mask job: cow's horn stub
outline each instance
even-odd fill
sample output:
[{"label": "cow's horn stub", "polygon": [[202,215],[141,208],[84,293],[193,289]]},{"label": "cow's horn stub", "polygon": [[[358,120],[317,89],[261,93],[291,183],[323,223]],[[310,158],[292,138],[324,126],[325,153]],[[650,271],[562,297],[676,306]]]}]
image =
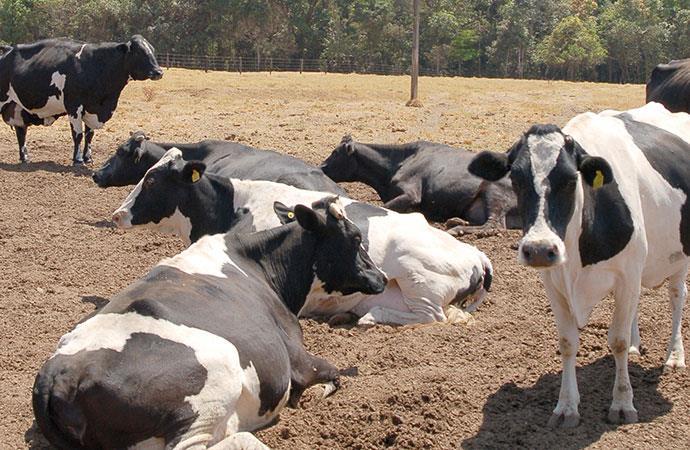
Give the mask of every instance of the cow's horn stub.
[{"label": "cow's horn stub", "polygon": [[336,197],[333,202],[331,202],[328,208],[328,212],[334,217],[339,220],[345,219],[345,211],[343,206],[338,197]]},{"label": "cow's horn stub", "polygon": [[344,135],[341,140],[341,144],[344,144],[352,142],[353,140],[352,136],[349,134],[345,135]]}]

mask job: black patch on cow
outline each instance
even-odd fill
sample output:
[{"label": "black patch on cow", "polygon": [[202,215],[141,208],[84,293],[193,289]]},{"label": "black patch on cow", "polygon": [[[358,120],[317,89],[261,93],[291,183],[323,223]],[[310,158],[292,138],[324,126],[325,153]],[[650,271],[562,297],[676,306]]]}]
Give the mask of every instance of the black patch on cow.
[{"label": "black patch on cow", "polygon": [[686,200],[681,209],[680,236],[683,247],[684,255],[690,255],[690,205],[687,197],[690,197],[690,145],[680,137],[670,132],[650,124],[634,120],[630,114],[624,113],[616,116],[624,123],[627,131],[632,138],[636,146],[642,151],[649,162],[656,171],[674,188],[682,190],[686,195]]},{"label": "black patch on cow", "polygon": [[[40,371],[34,387],[34,407],[39,427],[49,438],[55,434],[75,447],[90,448],[125,448],[152,437],[161,437],[172,447],[198,417],[185,398],[199,393],[206,383],[207,371],[197,360],[193,350],[185,345],[148,333],[132,333],[121,352],[107,349],[79,352],[73,355],[58,355],[47,362]],[[81,446],[77,444],[81,434]]]},{"label": "black patch on cow", "polygon": [[520,212],[523,230],[526,234],[536,221],[538,215],[539,197],[534,187],[534,177],[532,170],[528,152],[522,152],[526,155],[516,160],[511,167],[510,176],[513,189],[517,197],[517,207]]},{"label": "black patch on cow", "polygon": [[370,220],[374,217],[384,217],[388,215],[388,211],[386,209],[365,203],[357,202],[353,202],[346,206],[345,207],[346,216],[358,226],[362,234],[362,242],[367,251],[369,248],[368,233]]},{"label": "black patch on cow", "polygon": [[578,179],[578,174],[574,159],[567,155],[566,151],[560,151],[556,164],[552,171],[547,176],[549,190],[546,196],[546,218],[549,225],[553,230],[561,239],[565,239],[566,231],[574,210],[574,197]]},{"label": "black patch on cow", "polygon": [[667,64],[659,64],[653,70],[649,81],[646,87],[646,102],[658,102],[662,104],[671,112],[686,112],[690,113],[690,59],[675,60]]},{"label": "black patch on cow", "polygon": [[583,182],[584,198],[582,217],[582,230],[579,240],[579,248],[581,263],[583,267],[607,260],[615,256],[626,247],[632,235],[634,228],[630,210],[620,192],[617,182],[614,180],[596,190]]}]

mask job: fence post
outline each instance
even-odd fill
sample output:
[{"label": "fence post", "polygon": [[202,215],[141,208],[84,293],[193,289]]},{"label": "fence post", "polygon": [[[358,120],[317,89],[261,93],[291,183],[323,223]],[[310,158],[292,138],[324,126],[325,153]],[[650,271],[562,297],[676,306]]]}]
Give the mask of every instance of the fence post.
[{"label": "fence post", "polygon": [[170,54],[168,53],[166,53],[166,65],[169,70],[170,68]]},{"label": "fence post", "polygon": [[273,66],[273,56],[269,57],[269,74],[272,74]]},{"label": "fence post", "polygon": [[302,74],[304,66],[304,59],[302,58],[300,58],[300,74]]},{"label": "fence post", "polygon": [[238,65],[239,71],[240,76],[242,73],[242,58],[240,55],[239,60],[239,67]]}]

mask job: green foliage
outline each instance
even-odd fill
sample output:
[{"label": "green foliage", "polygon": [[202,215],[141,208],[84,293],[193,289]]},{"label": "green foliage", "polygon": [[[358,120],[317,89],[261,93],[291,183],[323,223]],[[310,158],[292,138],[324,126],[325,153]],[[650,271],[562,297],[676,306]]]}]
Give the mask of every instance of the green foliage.
[{"label": "green foliage", "polygon": [[[0,0],[0,43],[28,42],[47,37],[65,36],[88,41],[121,41],[138,32],[151,40],[159,52],[167,52],[235,56],[260,59],[269,57],[320,58],[339,64],[368,68],[384,65],[405,71],[410,62],[412,19],[412,0]],[[690,0],[424,0],[421,11],[420,62],[422,67],[438,73],[512,77],[560,77],[572,79],[595,79],[619,82],[644,81],[655,64],[690,56]]]},{"label": "green foliage", "polygon": [[575,77],[592,71],[595,66],[603,61],[607,54],[606,50],[603,46],[597,33],[596,25],[593,18],[583,19],[576,15],[566,17],[559,22],[551,33],[536,48],[535,57],[536,61],[552,69],[559,69],[564,70],[566,79],[575,79]]}]

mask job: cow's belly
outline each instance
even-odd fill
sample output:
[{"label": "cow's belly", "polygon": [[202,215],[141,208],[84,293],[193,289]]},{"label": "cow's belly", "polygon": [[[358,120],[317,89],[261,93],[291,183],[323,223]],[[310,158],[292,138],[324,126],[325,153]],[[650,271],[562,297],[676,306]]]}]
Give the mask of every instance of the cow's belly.
[{"label": "cow's belly", "polygon": [[44,106],[29,108],[21,101],[11,84],[10,86],[9,91],[9,98],[16,103],[21,106],[21,108],[41,118],[60,116],[66,112],[64,102],[64,95],[60,95],[59,98],[55,96],[49,96]]},{"label": "cow's belly", "polygon": [[383,293],[377,295],[369,296],[361,301],[353,308],[352,312],[358,316],[361,317],[368,313],[373,307],[380,307],[386,309],[410,313],[411,309],[407,306],[401,290],[396,281],[392,280],[388,284]]}]

